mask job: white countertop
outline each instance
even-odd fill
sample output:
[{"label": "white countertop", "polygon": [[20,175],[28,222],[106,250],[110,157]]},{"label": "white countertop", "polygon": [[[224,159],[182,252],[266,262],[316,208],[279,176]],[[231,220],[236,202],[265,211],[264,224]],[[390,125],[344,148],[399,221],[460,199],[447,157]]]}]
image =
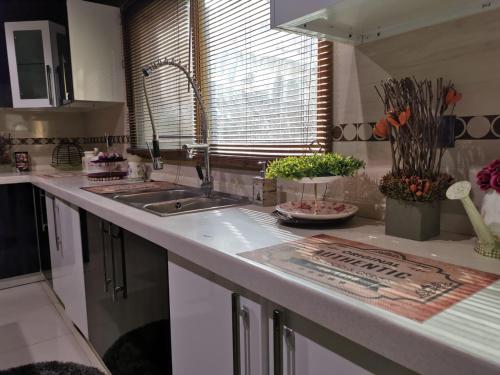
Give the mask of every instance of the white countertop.
[{"label": "white countertop", "polygon": [[174,253],[260,295],[419,373],[432,374],[500,374],[500,282],[497,282],[429,319],[422,324],[325,288],[319,285],[238,256],[242,252],[261,248],[321,233],[371,244],[381,247],[494,273],[500,274],[500,261],[480,256],[473,251],[474,239],[447,233],[432,241],[418,242],[384,235],[383,223],[357,217],[342,228],[322,230],[297,229],[280,226],[269,213],[272,209],[253,206],[237,207],[162,218],[80,189],[84,186],[94,185],[81,176],[51,178],[38,174],[21,175],[9,173],[0,175],[0,184],[24,182],[31,182],[52,194],[164,247]]}]

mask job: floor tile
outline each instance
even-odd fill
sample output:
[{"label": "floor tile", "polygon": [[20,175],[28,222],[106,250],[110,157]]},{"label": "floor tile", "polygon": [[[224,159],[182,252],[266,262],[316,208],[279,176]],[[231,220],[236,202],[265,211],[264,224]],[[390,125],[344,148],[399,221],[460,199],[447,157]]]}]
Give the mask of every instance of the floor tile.
[{"label": "floor tile", "polygon": [[54,306],[48,305],[24,311],[19,311],[17,316],[3,317],[0,321],[0,354],[7,351],[31,345],[65,335],[69,334],[70,332],[64,321],[59,315]]},{"label": "floor tile", "polygon": [[51,305],[51,302],[44,291],[40,283],[34,283],[21,286],[0,290],[0,324],[6,321],[10,321],[18,315],[19,313],[33,310],[40,307]]},{"label": "floor tile", "polygon": [[52,361],[73,362],[90,366],[90,361],[72,335],[70,334],[50,340],[44,341],[34,345],[15,350],[12,350],[4,353],[0,353],[0,369],[5,369],[35,362]]}]

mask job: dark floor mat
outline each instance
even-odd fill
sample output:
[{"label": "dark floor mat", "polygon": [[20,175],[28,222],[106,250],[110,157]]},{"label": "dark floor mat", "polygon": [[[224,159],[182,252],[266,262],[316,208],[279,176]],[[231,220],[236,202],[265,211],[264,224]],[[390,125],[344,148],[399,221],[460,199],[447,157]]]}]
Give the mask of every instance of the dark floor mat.
[{"label": "dark floor mat", "polygon": [[146,325],[129,332],[118,339],[106,352],[103,358],[105,364],[113,375],[166,375],[171,374],[170,345],[170,329],[168,320],[161,320]]},{"label": "dark floor mat", "polygon": [[0,375],[104,375],[100,370],[90,367],[69,362],[59,362],[53,361],[51,362],[44,362],[25,365],[5,370],[0,370]]}]

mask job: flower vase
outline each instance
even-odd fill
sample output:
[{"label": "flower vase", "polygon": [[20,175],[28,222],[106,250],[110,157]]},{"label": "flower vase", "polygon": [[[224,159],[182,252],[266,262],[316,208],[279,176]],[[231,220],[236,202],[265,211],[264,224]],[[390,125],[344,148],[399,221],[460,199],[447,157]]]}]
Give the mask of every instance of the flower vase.
[{"label": "flower vase", "polygon": [[385,234],[398,237],[419,241],[425,241],[440,234],[440,201],[426,202],[407,201],[387,198],[386,202],[385,223]]},{"label": "flower vase", "polygon": [[483,199],[481,210],[481,214],[485,223],[489,228],[493,235],[500,241],[500,193],[499,193],[492,189],[490,189],[485,195]]}]

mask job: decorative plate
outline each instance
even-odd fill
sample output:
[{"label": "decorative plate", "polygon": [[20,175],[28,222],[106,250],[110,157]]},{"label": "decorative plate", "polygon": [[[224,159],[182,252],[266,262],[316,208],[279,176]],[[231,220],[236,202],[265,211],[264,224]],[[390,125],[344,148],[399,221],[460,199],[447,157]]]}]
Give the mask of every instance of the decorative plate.
[{"label": "decorative plate", "polygon": [[329,183],[339,179],[343,177],[341,176],[324,176],[322,177],[304,177],[300,179],[294,179],[293,181],[300,183],[308,184]]},{"label": "decorative plate", "polygon": [[315,229],[320,228],[328,228],[337,227],[341,226],[353,218],[354,215],[345,218],[337,219],[321,220],[313,219],[315,220],[306,219],[291,217],[280,212],[276,210],[271,213],[272,216],[276,218],[281,225],[289,226],[294,227]]},{"label": "decorative plate", "polygon": [[292,217],[313,220],[332,220],[346,218],[354,215],[359,209],[357,206],[346,203],[320,200],[317,201],[317,209],[316,209],[314,200],[305,200],[301,201],[293,201],[284,203],[276,206],[276,208],[279,212]]}]

